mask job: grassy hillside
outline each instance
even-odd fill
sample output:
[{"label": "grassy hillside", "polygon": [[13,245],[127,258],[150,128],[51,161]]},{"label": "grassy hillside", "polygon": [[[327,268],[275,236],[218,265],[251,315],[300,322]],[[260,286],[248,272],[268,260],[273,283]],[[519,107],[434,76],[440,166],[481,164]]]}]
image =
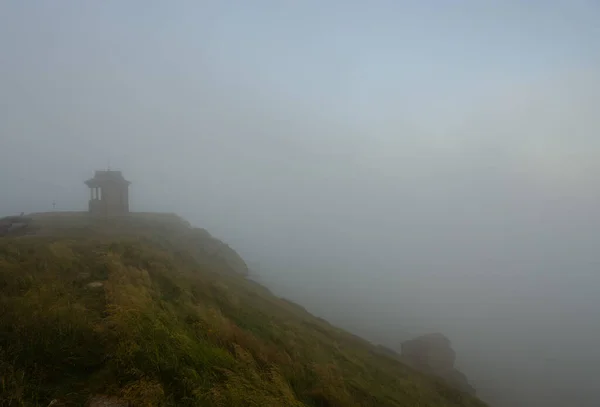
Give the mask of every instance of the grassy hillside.
[{"label": "grassy hillside", "polygon": [[54,398],[64,405],[82,406],[93,394],[115,395],[135,406],[424,406],[483,406],[482,402],[408,368],[364,341],[309,314],[301,307],[271,294],[267,289],[244,278],[241,260],[203,230],[194,229],[175,216],[139,215],[124,219],[94,220],[82,214],[36,215],[30,225],[11,236],[0,237],[0,406],[47,406]]}]

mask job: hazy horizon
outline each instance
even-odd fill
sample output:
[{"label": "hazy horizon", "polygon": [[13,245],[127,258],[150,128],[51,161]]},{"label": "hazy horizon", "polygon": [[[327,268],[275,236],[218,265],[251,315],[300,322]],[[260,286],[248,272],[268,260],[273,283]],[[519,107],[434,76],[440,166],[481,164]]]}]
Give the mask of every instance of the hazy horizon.
[{"label": "hazy horizon", "polygon": [[175,212],[229,243],[251,264],[258,264],[264,284],[332,322],[391,347],[419,333],[439,331],[450,337],[461,368],[491,407],[588,407],[600,405],[597,393],[600,331],[599,267],[600,193],[600,5],[590,1],[492,2],[463,1],[452,6],[441,1],[397,2],[382,0],[371,2],[216,2],[80,2],[69,0],[59,2],[11,1],[0,3],[0,215],[53,210],[86,210],[89,194],[83,181],[110,164],[131,181],[131,210]]}]

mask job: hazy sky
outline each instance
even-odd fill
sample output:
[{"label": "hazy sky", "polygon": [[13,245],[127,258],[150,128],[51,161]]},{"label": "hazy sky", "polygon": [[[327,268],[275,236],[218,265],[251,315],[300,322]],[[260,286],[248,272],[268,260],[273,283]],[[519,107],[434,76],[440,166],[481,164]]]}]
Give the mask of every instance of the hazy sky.
[{"label": "hazy sky", "polygon": [[176,212],[227,241],[253,263],[258,263],[270,285],[337,323],[390,345],[423,332],[440,329],[452,339],[463,369],[483,396],[512,407],[600,406],[597,393],[600,332],[599,270],[600,184],[600,5],[594,1],[257,1],[12,1],[0,2],[0,214],[51,210],[53,200],[60,211],[85,209],[89,195],[82,181],[109,164],[131,180],[131,209]]}]

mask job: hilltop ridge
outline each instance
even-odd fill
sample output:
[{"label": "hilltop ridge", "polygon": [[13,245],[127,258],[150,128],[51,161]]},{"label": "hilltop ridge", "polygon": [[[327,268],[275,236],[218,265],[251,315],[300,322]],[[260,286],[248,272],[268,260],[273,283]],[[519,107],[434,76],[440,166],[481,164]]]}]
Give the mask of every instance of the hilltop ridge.
[{"label": "hilltop ridge", "polygon": [[26,215],[5,217],[5,223],[0,218],[0,225],[10,226],[4,231],[0,228],[0,235],[15,236],[50,236],[57,237],[108,238],[112,237],[125,238],[143,238],[176,250],[185,250],[194,257],[196,261],[210,264],[212,268],[224,272],[234,272],[244,275],[248,275],[248,267],[242,258],[228,245],[210,234],[207,230],[191,226],[189,222],[174,213],[134,212],[122,216],[100,217],[91,216],[86,212],[42,212]]},{"label": "hilltop ridge", "polygon": [[484,407],[481,401],[378,351],[375,346],[308,313],[303,307],[273,295],[268,289],[246,278],[247,266],[235,251],[203,229],[195,228],[174,214],[132,214],[122,217],[96,218],[83,213],[44,213],[27,215],[26,225],[6,231],[0,239],[0,406],[96,405],[94,400],[112,399],[129,406],[379,406]]}]

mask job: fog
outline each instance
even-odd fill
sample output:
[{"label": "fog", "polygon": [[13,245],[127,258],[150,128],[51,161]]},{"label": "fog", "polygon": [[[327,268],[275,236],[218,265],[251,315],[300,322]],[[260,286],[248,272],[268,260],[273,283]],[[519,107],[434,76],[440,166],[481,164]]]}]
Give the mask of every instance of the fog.
[{"label": "fog", "polygon": [[0,215],[55,210],[86,210],[89,193],[83,182],[98,169],[120,169],[131,183],[131,210],[175,212],[224,240],[242,254],[262,282],[281,295],[303,304],[312,312],[373,341],[396,348],[402,340],[437,330],[451,338],[461,368],[484,399],[496,407],[588,407],[600,405],[598,391],[600,355],[599,239],[600,221],[600,7],[592,1],[485,2],[313,1],[292,2],[270,1],[116,1],[88,2],[2,1],[0,7]]}]

